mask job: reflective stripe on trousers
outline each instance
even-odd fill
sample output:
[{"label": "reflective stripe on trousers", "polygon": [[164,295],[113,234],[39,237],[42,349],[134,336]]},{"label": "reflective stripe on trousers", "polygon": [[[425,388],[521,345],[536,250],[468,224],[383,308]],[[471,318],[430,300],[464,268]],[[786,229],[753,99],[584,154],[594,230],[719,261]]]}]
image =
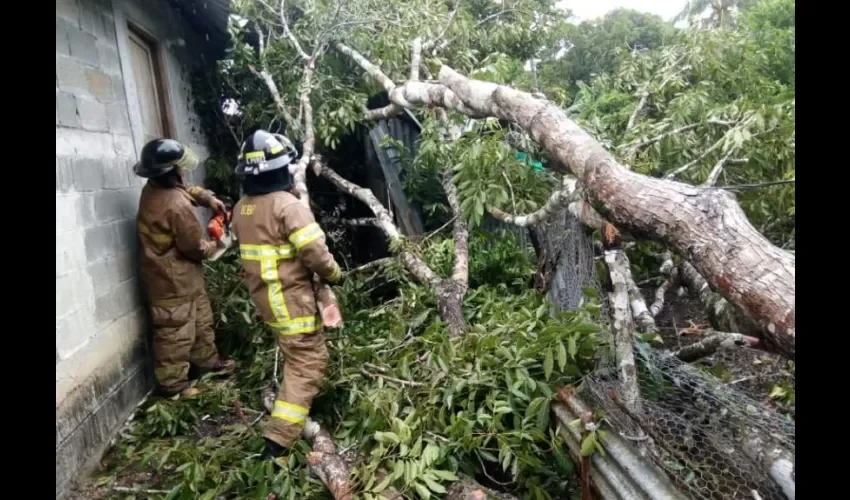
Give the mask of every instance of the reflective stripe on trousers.
[{"label": "reflective stripe on trousers", "polygon": [[309,413],[309,409],[304,407],[279,400],[275,400],[274,407],[271,417],[283,420],[290,423],[303,426]]}]

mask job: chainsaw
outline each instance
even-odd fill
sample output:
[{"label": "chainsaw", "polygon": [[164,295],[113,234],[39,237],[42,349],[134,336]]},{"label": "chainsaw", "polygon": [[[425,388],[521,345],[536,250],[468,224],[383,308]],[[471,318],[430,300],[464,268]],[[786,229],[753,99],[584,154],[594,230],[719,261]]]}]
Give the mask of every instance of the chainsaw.
[{"label": "chainsaw", "polygon": [[231,230],[232,214],[232,204],[228,202],[230,200],[222,200],[226,208],[224,211],[216,213],[209,221],[207,227],[207,232],[209,236],[216,244],[218,248],[210,259],[212,262],[221,257],[231,246],[233,239]]}]

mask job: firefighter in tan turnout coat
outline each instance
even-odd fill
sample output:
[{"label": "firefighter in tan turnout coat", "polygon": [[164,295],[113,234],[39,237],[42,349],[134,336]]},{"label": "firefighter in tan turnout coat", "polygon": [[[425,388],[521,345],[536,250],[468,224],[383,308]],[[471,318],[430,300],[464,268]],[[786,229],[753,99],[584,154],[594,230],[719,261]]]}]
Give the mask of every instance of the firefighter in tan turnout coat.
[{"label": "firefighter in tan turnout coat", "polygon": [[184,397],[195,396],[199,391],[190,384],[189,371],[193,365],[199,375],[211,372],[233,373],[235,365],[231,360],[222,360],[216,348],[212,310],[204,289],[202,262],[217,250],[217,244],[204,239],[204,230],[194,213],[198,204],[217,210],[224,210],[224,205],[212,193],[197,186],[184,186],[182,175],[196,167],[199,161],[192,151],[177,141],[169,139],[156,139],[144,146],[140,160],[134,167],[135,174],[148,180],[141,193],[137,218],[137,229],[140,240],[140,274],[149,302],[154,329],[153,344],[155,371],[159,392],[167,397],[179,394]]},{"label": "firefighter in tan turnout coat", "polygon": [[243,145],[236,174],[243,176],[244,197],[234,206],[232,229],[238,244],[247,287],[258,312],[275,333],[284,358],[283,383],[275,402],[272,414],[265,428],[266,448],[263,458],[278,458],[299,438],[314,398],[318,394],[327,363],[328,355],[312,280],[313,272],[329,284],[337,283],[341,277],[340,267],[326,246],[324,233],[315,221],[310,209],[289,192],[292,182],[288,167],[298,155],[288,138],[259,129],[249,136]]}]

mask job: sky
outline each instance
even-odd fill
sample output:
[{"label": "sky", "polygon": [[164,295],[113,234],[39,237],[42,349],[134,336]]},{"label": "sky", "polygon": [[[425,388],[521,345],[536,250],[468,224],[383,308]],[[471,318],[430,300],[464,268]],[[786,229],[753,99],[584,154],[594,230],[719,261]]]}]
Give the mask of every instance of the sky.
[{"label": "sky", "polygon": [[562,7],[570,9],[580,22],[602,16],[606,13],[616,8],[628,8],[661,16],[665,20],[669,20],[684,8],[685,0],[561,0],[558,4]]}]

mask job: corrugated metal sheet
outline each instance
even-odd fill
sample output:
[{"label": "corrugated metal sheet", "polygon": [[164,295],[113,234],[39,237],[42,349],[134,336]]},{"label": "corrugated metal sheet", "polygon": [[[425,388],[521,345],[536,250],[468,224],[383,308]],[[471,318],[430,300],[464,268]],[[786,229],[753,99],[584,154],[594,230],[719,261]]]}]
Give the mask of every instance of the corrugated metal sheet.
[{"label": "corrugated metal sheet", "polygon": [[168,0],[186,19],[189,24],[209,43],[209,50],[217,57],[223,53],[228,40],[227,25],[231,7],[231,0]]},{"label": "corrugated metal sheet", "polygon": [[414,236],[421,235],[424,231],[420,215],[416,209],[410,205],[403,190],[401,182],[401,174],[402,166],[399,152],[393,147],[381,147],[384,138],[388,136],[403,143],[410,153],[415,155],[416,141],[419,134],[415,127],[396,118],[380,120],[377,125],[369,131],[369,135],[388,188],[391,199],[401,225],[402,232],[407,236]]}]

